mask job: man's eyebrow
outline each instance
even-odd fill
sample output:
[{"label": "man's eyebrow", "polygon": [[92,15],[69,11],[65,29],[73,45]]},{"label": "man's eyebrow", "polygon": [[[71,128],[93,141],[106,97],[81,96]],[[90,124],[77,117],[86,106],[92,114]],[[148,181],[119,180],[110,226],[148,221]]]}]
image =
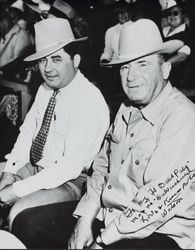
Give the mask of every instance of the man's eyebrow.
[{"label": "man's eyebrow", "polygon": [[55,55],[51,56],[52,59],[61,58],[63,58],[59,55]]},{"label": "man's eyebrow", "polygon": [[148,61],[144,59],[142,60],[138,60],[137,63],[144,63],[148,62]]}]

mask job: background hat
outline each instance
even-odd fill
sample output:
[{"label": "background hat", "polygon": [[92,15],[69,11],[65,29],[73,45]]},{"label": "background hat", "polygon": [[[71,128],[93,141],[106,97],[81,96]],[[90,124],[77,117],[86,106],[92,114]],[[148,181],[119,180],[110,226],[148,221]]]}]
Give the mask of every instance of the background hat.
[{"label": "background hat", "polygon": [[73,19],[75,17],[76,13],[75,9],[69,4],[66,2],[62,0],[55,0],[53,3],[52,7],[51,7],[50,11],[51,13],[52,9],[58,9],[56,10],[60,11],[66,15],[68,19]]},{"label": "background hat", "polygon": [[23,0],[18,0],[14,2],[11,6],[12,7],[14,7],[22,11],[24,11],[23,2]]},{"label": "background hat", "polygon": [[156,24],[152,21],[148,19],[141,19],[133,23],[128,23],[130,22],[125,23],[122,29],[120,34],[118,51],[119,56],[115,59],[108,63],[100,63],[102,66],[119,64],[130,61],[135,60],[141,57],[155,53],[164,54],[170,54],[175,52],[185,44],[179,40],[172,40],[165,42],[163,42],[160,32]]},{"label": "background hat", "polygon": [[83,41],[87,39],[87,37],[83,37],[78,39],[75,39],[69,23],[68,20],[61,18],[49,18],[41,21],[35,24],[35,39],[36,53],[33,54],[24,59],[26,61],[33,61],[41,58],[53,53],[62,48],[66,45],[72,42],[74,42]]},{"label": "background hat", "polygon": [[46,1],[40,0],[31,0],[27,1],[24,1],[25,5],[26,5],[32,10],[38,13],[39,14],[41,14],[42,11],[49,11],[49,10],[51,6],[50,4],[45,2]]},{"label": "background hat", "polygon": [[160,2],[162,7],[162,11],[163,11],[167,10],[177,5],[177,2],[174,0],[168,0],[164,1],[166,0],[162,1],[162,0]]}]

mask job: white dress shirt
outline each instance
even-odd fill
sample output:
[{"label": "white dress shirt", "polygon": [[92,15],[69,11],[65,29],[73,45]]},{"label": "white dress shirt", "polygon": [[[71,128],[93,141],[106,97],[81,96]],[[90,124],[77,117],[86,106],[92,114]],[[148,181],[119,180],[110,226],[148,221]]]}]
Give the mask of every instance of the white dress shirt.
[{"label": "white dress shirt", "polygon": [[[60,90],[60,93],[56,96],[57,101],[48,136],[44,149],[43,158],[37,164],[44,169],[35,175],[14,183],[13,188],[16,195],[20,197],[42,189],[49,189],[57,187],[70,180],[78,177],[84,167],[89,168],[94,157],[98,153],[105,134],[109,126],[109,111],[106,103],[100,91],[91,83],[78,71],[75,77],[70,84]],[[19,169],[29,162],[30,156],[30,150],[33,140],[36,136],[41,126],[44,113],[50,97],[52,96],[53,90],[49,88],[46,84],[42,84],[39,88],[34,102],[26,117],[24,122],[20,129],[20,133],[11,153],[6,156],[7,160],[4,172],[10,172],[16,174]]]}]

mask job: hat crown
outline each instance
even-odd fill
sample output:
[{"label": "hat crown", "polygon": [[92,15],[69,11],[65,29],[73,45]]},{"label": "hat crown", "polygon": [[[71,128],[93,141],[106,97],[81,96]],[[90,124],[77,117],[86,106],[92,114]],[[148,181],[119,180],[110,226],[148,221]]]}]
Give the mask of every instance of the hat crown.
[{"label": "hat crown", "polygon": [[35,37],[36,51],[38,52],[61,43],[70,42],[76,39],[74,37],[69,23],[68,20],[61,18],[49,18],[41,21],[35,24]]},{"label": "hat crown", "polygon": [[177,2],[174,0],[169,0],[166,2],[166,6],[165,9],[168,9],[173,7],[177,5]]},{"label": "hat crown", "polygon": [[185,44],[180,40],[172,40],[163,42],[160,31],[157,26],[152,20],[146,19],[140,19],[134,23],[128,22],[124,24],[120,33],[119,40],[118,54],[118,58],[112,60],[108,63],[100,63],[102,66],[119,64],[138,59],[139,58],[156,53],[157,54],[170,54],[174,53]]},{"label": "hat crown", "polygon": [[132,24],[128,23],[124,24],[124,26],[121,31],[119,42],[119,58],[121,58],[129,56],[133,57],[134,54],[136,57],[143,56],[152,52],[153,51],[157,51],[163,44],[162,38],[158,28],[156,24],[152,21],[148,19],[141,19]]}]

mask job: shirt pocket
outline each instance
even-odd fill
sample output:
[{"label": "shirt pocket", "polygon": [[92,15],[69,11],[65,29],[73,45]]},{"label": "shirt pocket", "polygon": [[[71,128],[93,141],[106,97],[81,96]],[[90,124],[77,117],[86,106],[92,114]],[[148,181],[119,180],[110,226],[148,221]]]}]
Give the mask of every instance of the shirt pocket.
[{"label": "shirt pocket", "polygon": [[129,176],[134,179],[138,186],[142,186],[143,184],[143,177],[146,169],[149,163],[156,146],[155,140],[149,139],[142,139],[134,145],[129,149],[131,155],[129,164],[132,166],[129,169]]}]

